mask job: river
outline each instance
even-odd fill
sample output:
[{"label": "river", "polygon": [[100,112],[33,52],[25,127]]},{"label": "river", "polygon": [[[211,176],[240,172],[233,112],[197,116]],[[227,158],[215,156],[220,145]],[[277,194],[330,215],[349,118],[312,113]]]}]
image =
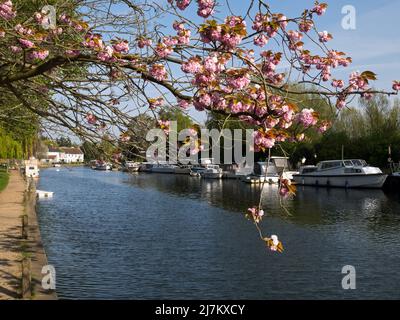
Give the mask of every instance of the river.
[{"label": "river", "polygon": [[[259,188],[233,180],[204,180],[192,177],[163,174],[134,174],[94,171],[87,168],[42,169],[38,189],[54,191],[54,198],[38,201],[37,209],[42,237],[49,261],[56,268],[57,294],[62,299],[280,299],[400,299],[400,195],[386,194],[380,190],[352,190],[305,187],[299,189],[295,198],[282,203],[277,195],[277,187],[268,185],[262,190],[263,205],[266,215],[262,227],[266,235],[277,234],[284,244],[285,250],[282,254],[270,252],[259,238],[254,225],[242,215],[247,208],[256,204],[261,192]],[[347,265],[355,266],[356,274],[356,290],[342,289],[342,268]]]}]

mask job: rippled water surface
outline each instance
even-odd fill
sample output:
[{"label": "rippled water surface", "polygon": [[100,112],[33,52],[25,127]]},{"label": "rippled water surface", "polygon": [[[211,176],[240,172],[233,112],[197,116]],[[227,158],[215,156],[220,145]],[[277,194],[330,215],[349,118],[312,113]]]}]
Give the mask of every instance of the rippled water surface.
[{"label": "rippled water surface", "polygon": [[[50,168],[42,171],[38,188],[55,192],[54,199],[40,200],[37,206],[42,236],[50,263],[55,266],[57,273],[57,292],[60,298],[171,299],[311,299],[400,298],[400,197],[377,190],[354,190],[305,188],[298,190],[297,198],[283,203],[291,215],[282,210],[275,186],[266,186],[262,193],[264,210],[268,213],[262,224],[266,234],[277,233],[284,243],[285,252],[279,255],[267,251],[251,222],[245,219],[242,213],[259,201],[260,189],[240,182],[231,180],[213,181],[184,176],[156,174],[129,174],[117,172],[99,172],[84,168],[60,169]],[[357,273],[356,290],[342,290],[342,267],[346,265],[354,265]]]}]

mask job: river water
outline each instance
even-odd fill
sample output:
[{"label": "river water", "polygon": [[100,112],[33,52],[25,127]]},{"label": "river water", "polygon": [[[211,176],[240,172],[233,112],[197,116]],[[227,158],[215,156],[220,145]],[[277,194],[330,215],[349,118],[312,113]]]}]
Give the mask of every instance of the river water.
[{"label": "river water", "polygon": [[[262,226],[266,235],[277,234],[285,246],[284,254],[271,253],[259,239],[255,227],[243,214],[247,208],[256,204],[261,192],[260,188],[232,180],[204,180],[192,177],[160,174],[134,174],[94,171],[86,168],[60,169],[51,168],[42,171],[38,189],[54,191],[54,199],[39,200],[37,208],[42,236],[49,261],[56,269],[57,291],[59,298],[130,299],[347,299],[400,299],[400,195],[387,194],[379,190],[352,190],[305,187],[299,189],[295,199],[280,202],[276,186],[265,186],[262,192],[263,206],[266,213]],[[356,274],[356,290],[342,289],[342,268],[347,265],[355,266]]]}]

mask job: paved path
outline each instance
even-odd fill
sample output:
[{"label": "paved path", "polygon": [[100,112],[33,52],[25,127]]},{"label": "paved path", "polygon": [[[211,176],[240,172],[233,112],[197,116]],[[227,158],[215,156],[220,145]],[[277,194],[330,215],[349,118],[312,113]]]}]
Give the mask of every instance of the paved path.
[{"label": "paved path", "polygon": [[21,217],[24,211],[24,205],[23,207],[25,184],[23,178],[19,175],[17,171],[10,171],[10,177],[8,186],[0,194],[0,300],[5,299],[15,299],[20,297],[21,287],[21,251],[20,247],[21,243],[22,222]]}]

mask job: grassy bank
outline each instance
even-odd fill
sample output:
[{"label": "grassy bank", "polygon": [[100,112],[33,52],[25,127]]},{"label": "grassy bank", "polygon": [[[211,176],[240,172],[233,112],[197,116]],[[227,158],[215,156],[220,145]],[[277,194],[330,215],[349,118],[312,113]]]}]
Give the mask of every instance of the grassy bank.
[{"label": "grassy bank", "polygon": [[4,170],[0,169],[0,192],[7,186],[9,178],[9,174]]}]

